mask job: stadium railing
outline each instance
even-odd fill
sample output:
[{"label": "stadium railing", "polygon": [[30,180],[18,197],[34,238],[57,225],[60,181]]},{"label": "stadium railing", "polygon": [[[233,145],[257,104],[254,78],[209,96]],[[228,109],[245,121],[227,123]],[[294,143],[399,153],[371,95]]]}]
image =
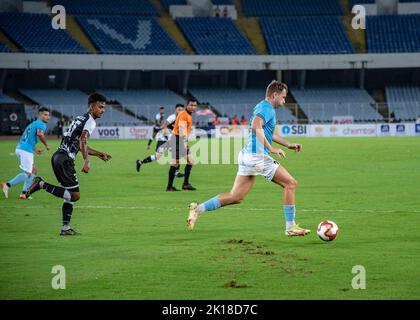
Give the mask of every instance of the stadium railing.
[{"label": "stadium railing", "polygon": [[[338,104],[331,103],[321,104],[316,104],[321,108],[316,111],[324,115],[329,114],[328,118],[324,117],[315,118],[310,114],[303,113],[298,104],[287,104],[276,111],[277,121],[279,123],[293,124],[320,123],[333,123],[333,116],[352,116],[355,123],[375,123],[401,121],[415,121],[420,115],[420,102],[405,103],[394,103],[394,108],[398,108],[406,117],[399,117],[397,113],[393,119],[391,112],[386,103],[376,103],[372,105],[365,105],[361,104],[361,108],[369,108],[369,111],[363,112],[363,115],[371,115],[376,113],[377,117],[371,116],[362,116],[352,111],[349,104],[347,113],[339,112],[335,113],[329,111],[337,108]],[[145,126],[154,124],[154,118],[156,114],[156,105],[138,105],[113,106],[107,105],[106,111],[102,118],[97,120],[97,126]],[[237,114],[238,119],[244,116],[248,124],[252,113],[252,108],[243,109],[243,105],[230,105],[218,105],[217,108],[219,118],[225,115],[230,118]],[[73,118],[80,114],[80,105],[74,105],[70,104],[57,106],[53,108],[67,118]],[[194,121],[197,121],[198,117],[194,115]],[[170,115],[166,112],[165,117]],[[343,110],[341,105],[339,110]]]}]

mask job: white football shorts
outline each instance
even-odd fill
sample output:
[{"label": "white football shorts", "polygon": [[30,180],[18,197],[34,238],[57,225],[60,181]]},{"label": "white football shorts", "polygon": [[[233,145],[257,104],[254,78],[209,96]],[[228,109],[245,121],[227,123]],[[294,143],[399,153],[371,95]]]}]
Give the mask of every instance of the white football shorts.
[{"label": "white football shorts", "polygon": [[279,163],[269,156],[265,154],[245,153],[241,151],[238,156],[238,175],[245,176],[251,176],[260,175],[270,181],[272,180],[278,167],[279,167]]},{"label": "white football shorts", "polygon": [[20,149],[16,149],[15,152],[20,161],[20,169],[28,173],[32,173],[33,169],[34,159],[34,154]]}]

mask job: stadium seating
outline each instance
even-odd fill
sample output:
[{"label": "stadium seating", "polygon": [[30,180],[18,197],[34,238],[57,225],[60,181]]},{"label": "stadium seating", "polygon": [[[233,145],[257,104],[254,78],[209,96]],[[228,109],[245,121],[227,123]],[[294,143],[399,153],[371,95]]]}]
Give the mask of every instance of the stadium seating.
[{"label": "stadium seating", "polygon": [[354,49],[343,28],[340,21],[337,17],[326,17],[268,17],[260,18],[260,24],[270,52],[272,54],[336,54],[355,53]]},{"label": "stadium seating", "polygon": [[27,52],[42,53],[88,53],[83,47],[67,34],[65,30],[60,29],[56,30],[51,27],[51,17],[46,14],[9,13],[0,13],[0,28],[13,39],[16,44]]},{"label": "stadium seating", "polygon": [[117,4],[115,0],[52,0],[53,5],[59,4],[64,6],[66,8],[66,12],[70,14],[82,14],[91,15],[100,14],[129,15],[154,16],[158,16],[158,13],[154,6],[147,0],[120,0]]},{"label": "stadium seating", "polygon": [[12,51],[9,47],[2,43],[0,43],[0,52],[8,52]]},{"label": "stadium seating", "polygon": [[339,0],[323,0],[321,1],[307,0],[242,0],[242,5],[245,16],[298,16],[321,15],[334,15],[336,16],[343,15],[343,11],[339,2]]},{"label": "stadium seating", "polygon": [[367,122],[381,120],[384,118],[374,109],[375,101],[365,90],[347,87],[342,88],[309,88],[302,90],[295,88],[291,88],[291,93],[310,122],[323,122],[327,123],[332,122],[334,116],[352,116],[355,121],[360,122],[362,121]]},{"label": "stadium seating", "polygon": [[386,86],[385,90],[389,111],[390,113],[394,112],[396,118],[405,121],[409,121],[416,120],[420,115],[420,86]]},{"label": "stadium seating", "polygon": [[382,16],[368,16],[366,22],[366,39],[368,52],[373,53],[411,52],[420,52],[420,14],[414,14],[412,15]]},{"label": "stadium seating", "polygon": [[[70,90],[66,91],[62,90],[37,90],[23,89],[19,91],[38,104],[59,112],[68,117],[73,117],[83,114],[87,112],[87,94],[77,90]],[[139,122],[139,120],[116,109],[109,106],[101,118],[97,120],[98,126],[131,125]]]},{"label": "stadium seating", "polygon": [[97,91],[105,95],[109,99],[118,101],[121,105],[140,117],[142,116],[153,122],[156,114],[158,113],[161,106],[165,107],[165,113],[166,117],[173,113],[174,108],[177,103],[185,104],[185,100],[176,94],[169,90],[163,90],[159,89],[155,90],[152,89],[148,90],[130,90],[126,91],[116,90],[98,89]]},{"label": "stadium seating", "polygon": [[143,18],[128,16],[91,16],[87,17],[78,15],[77,20],[98,49],[103,53],[112,54],[182,54],[182,51],[157,22],[154,18]]},{"label": "stadium seating", "polygon": [[187,5],[187,0],[161,0],[162,4],[166,7],[168,8],[172,5]]},{"label": "stadium seating", "polygon": [[[187,5],[189,1],[185,0],[161,0],[161,1],[168,9],[170,6],[171,5]],[[212,0],[211,2],[215,5],[232,5],[232,0]]]},{"label": "stadium seating", "polygon": [[18,102],[8,96],[3,94],[0,91],[0,104],[11,104],[18,103]]},{"label": "stadium seating", "polygon": [[211,0],[211,1],[213,4],[214,5],[232,5],[232,0]]},{"label": "stadium seating", "polygon": [[[264,99],[264,89],[248,89],[244,90],[232,89],[192,89],[191,94],[198,99],[200,103],[208,103],[221,113],[222,115],[226,115],[229,117],[236,115],[240,118],[245,115],[245,119],[249,122],[253,112],[253,109],[257,103]],[[282,108],[276,109],[277,120],[282,123],[291,123],[296,121],[296,119],[289,109],[284,107]]]},{"label": "stadium seating", "polygon": [[178,18],[176,21],[198,54],[212,54],[216,55],[221,54],[231,55],[236,54],[255,54],[256,52],[242,33],[238,29],[232,20],[228,18],[209,18]]}]

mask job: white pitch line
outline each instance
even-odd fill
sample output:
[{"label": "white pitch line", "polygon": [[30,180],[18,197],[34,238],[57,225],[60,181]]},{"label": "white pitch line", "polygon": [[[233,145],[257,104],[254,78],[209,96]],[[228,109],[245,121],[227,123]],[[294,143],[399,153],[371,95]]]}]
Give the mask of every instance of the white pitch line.
[{"label": "white pitch line", "polygon": [[[158,210],[175,211],[179,211],[186,210],[186,207],[172,207],[168,208],[148,206],[110,206],[104,205],[100,206],[96,205],[86,205],[84,206],[75,206],[75,209],[100,209],[123,210]],[[402,211],[396,210],[384,210],[366,209],[362,210],[348,209],[297,209],[297,211],[304,212],[322,212],[326,213],[330,212],[343,213],[399,213]],[[60,206],[11,206],[3,209],[55,209]],[[279,210],[279,207],[273,208],[247,208],[247,209],[235,207],[226,207],[225,210],[236,210],[259,211],[272,211]],[[420,213],[420,210],[405,210],[409,213]]]}]

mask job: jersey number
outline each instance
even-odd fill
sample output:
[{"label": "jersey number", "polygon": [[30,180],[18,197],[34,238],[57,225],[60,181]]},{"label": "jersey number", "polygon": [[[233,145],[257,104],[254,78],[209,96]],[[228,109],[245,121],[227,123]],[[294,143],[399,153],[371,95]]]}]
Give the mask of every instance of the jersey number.
[{"label": "jersey number", "polygon": [[74,131],[77,127],[77,126],[81,124],[82,123],[78,120],[74,120],[71,124],[70,128],[65,132],[64,136],[68,137],[72,135]]}]

